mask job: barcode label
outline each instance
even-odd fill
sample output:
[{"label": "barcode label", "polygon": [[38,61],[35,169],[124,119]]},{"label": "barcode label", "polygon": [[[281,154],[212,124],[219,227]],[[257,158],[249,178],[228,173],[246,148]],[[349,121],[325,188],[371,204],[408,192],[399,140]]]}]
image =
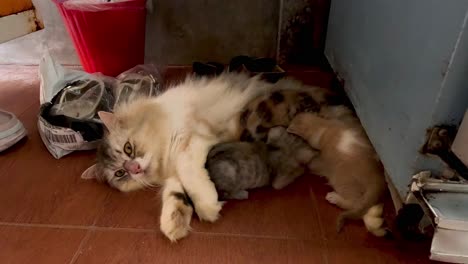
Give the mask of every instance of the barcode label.
[{"label": "barcode label", "polygon": [[54,134],[52,133],[48,130],[46,130],[46,137],[51,141],[57,143],[73,144],[77,143],[77,141],[74,135],[68,134]]},{"label": "barcode label", "polygon": [[85,142],[80,134],[70,129],[64,128],[55,127],[49,124],[41,118],[39,120],[39,128],[43,135],[43,136],[47,142],[44,142],[48,145],[60,148],[64,150],[74,150],[78,149],[83,146]]}]

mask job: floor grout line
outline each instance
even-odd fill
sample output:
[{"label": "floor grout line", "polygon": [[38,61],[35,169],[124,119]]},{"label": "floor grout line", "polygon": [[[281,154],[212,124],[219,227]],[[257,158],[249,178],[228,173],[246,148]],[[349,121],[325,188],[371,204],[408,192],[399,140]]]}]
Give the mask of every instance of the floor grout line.
[{"label": "floor grout line", "polygon": [[19,227],[45,228],[64,229],[84,230],[99,231],[113,231],[136,232],[154,232],[156,229],[140,228],[136,228],[114,227],[102,227],[90,225],[91,226],[71,225],[49,224],[26,223],[3,222],[0,222],[0,225],[6,226]]},{"label": "floor grout line", "polygon": [[[312,185],[310,185],[309,188],[309,194],[310,198],[314,204],[314,210],[316,217],[317,217],[320,230],[321,242],[321,246],[328,250],[328,242],[324,231],[324,227],[322,221],[320,217],[320,213],[318,210],[318,201],[313,190],[314,189]],[[329,264],[328,253],[323,253],[322,256],[324,260],[324,263]]]},{"label": "floor grout line", "polygon": [[[0,222],[0,226],[22,227],[39,228],[63,229],[76,230],[86,230],[90,232],[100,231],[101,232],[110,232],[114,231],[119,232],[142,233],[154,233],[159,232],[158,229],[144,228],[117,227],[109,227],[91,226],[69,225],[47,224],[16,223],[12,222]],[[284,236],[262,235],[247,234],[231,233],[213,233],[207,232],[193,231],[190,233],[203,236],[228,237],[235,237],[240,238],[261,239],[281,240],[298,241],[316,241],[315,239],[309,238],[300,238]]]},{"label": "floor grout line", "polygon": [[85,245],[86,245],[90,238],[92,233],[93,233],[93,230],[88,230],[78,246],[77,249],[73,255],[71,260],[70,260],[69,264],[73,264],[77,261],[81,254]]},{"label": "floor grout line", "polygon": [[218,237],[225,236],[229,237],[248,238],[267,239],[276,240],[280,240],[299,241],[316,241],[311,239],[310,239],[291,237],[283,236],[279,236],[259,235],[244,234],[234,233],[214,233],[204,232],[192,231],[193,234],[203,235],[210,236],[220,236]]}]

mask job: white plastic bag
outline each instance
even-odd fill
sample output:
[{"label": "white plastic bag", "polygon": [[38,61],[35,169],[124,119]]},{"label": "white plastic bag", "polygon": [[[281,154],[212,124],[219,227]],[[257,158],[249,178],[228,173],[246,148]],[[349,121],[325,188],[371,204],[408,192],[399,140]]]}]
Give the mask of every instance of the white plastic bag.
[{"label": "white plastic bag", "polygon": [[39,65],[40,85],[40,99],[41,107],[38,119],[38,127],[39,133],[46,147],[53,156],[58,159],[74,151],[95,149],[103,135],[103,124],[97,115],[98,111],[113,111],[114,106],[122,102],[130,101],[142,96],[146,97],[157,96],[162,90],[160,73],[154,65],[139,65],[121,74],[116,78],[105,76],[99,73],[90,74],[83,71],[63,67],[55,61],[47,50]]},{"label": "white plastic bag", "polygon": [[[87,73],[82,71],[65,68],[52,59],[50,54],[47,50],[39,65],[40,85],[40,99],[41,107],[38,119],[38,129],[42,140],[49,151],[57,159],[77,150],[86,150],[95,149],[103,132],[101,120],[94,118],[95,114],[86,116],[87,120],[82,120],[82,126],[86,126],[87,131],[84,132],[71,129],[80,125],[80,120],[75,121],[68,128],[63,125],[52,124],[51,121],[46,119],[52,115],[61,115],[66,116],[67,112],[63,112],[64,105],[52,105],[52,101],[63,89],[71,84],[84,80],[94,81],[101,84],[103,90],[106,87],[112,87],[112,78]],[[68,109],[82,109],[78,108],[85,101],[76,101],[68,104]],[[112,96],[112,92],[106,94],[101,90],[100,98]],[[107,99],[112,101],[110,105],[113,106],[113,99]],[[104,101],[99,98],[99,102]],[[52,110],[53,106],[57,108]],[[73,122],[66,122],[69,124]],[[93,140],[86,139],[92,138]]]}]

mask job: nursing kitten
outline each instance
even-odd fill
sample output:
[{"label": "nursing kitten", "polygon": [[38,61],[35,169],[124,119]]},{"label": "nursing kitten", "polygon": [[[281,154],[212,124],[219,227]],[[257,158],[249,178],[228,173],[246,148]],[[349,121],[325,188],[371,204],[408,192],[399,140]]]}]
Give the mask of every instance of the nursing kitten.
[{"label": "nursing kitten", "polygon": [[[325,109],[338,105],[343,109],[350,109],[343,105],[344,101],[338,95],[331,91],[319,87],[309,86],[305,86],[298,82],[290,79],[282,79],[274,85],[272,92],[256,98],[250,102],[245,108],[241,116],[241,124],[244,129],[242,135],[242,139],[246,141],[259,140],[265,140],[269,128],[276,126],[288,126],[290,122],[295,115],[302,112],[311,112],[320,113],[324,111],[328,111],[328,118],[334,118],[335,111],[330,111]],[[352,111],[342,111],[338,114],[352,116]]]},{"label": "nursing kitten", "polygon": [[[96,178],[107,183],[111,186],[125,192],[140,189],[147,186],[162,185],[162,208],[160,222],[162,231],[170,240],[174,241],[188,235],[193,210],[184,197],[188,197],[192,200],[195,211],[201,220],[213,222],[217,220],[222,206],[215,188],[204,166],[209,149],[218,143],[239,140],[241,132],[240,115],[247,104],[254,99],[269,93],[275,88],[272,84],[262,81],[257,77],[251,78],[242,74],[226,73],[214,78],[203,78],[189,77],[183,82],[167,89],[164,93],[154,98],[141,98],[118,106],[113,114],[100,111],[99,115],[107,130],[97,153],[97,162],[83,173],[82,178]],[[284,89],[293,85],[285,85]]]},{"label": "nursing kitten", "polygon": [[207,158],[206,169],[218,192],[220,200],[235,199],[248,199],[248,189],[258,188],[270,185],[272,169],[268,161],[268,150],[267,145],[263,142],[237,142],[221,143],[214,146],[210,151]]},{"label": "nursing kitten", "polygon": [[309,163],[309,168],[312,172],[326,177],[329,183],[335,191],[327,194],[326,199],[330,202],[346,210],[339,217],[337,225],[338,231],[341,229],[346,219],[357,219],[362,218],[368,231],[377,236],[384,236],[387,232],[382,226],[384,222],[382,215],[383,208],[382,199],[386,189],[383,167],[378,158],[362,126],[357,122],[334,120],[328,120],[311,113],[301,113],[294,118],[288,128],[288,132],[295,134],[303,138],[314,148],[319,150],[321,154]]},{"label": "nursing kitten", "polygon": [[294,135],[287,133],[285,127],[276,127],[269,130],[267,143],[259,141],[253,142],[237,142],[221,143],[214,146],[210,151],[207,158],[206,167],[211,179],[214,183],[221,199],[248,199],[248,194],[247,190],[260,187],[271,185],[276,189],[280,189],[292,182],[298,177],[304,173],[304,165],[308,163],[315,155],[317,151],[313,150],[309,145],[300,138]]},{"label": "nursing kitten", "polygon": [[308,143],[298,136],[287,132],[286,127],[278,126],[270,129],[268,133],[267,144],[270,150],[269,157],[269,161],[276,169],[276,171],[272,181],[272,187],[275,189],[281,189],[293,182],[298,177],[304,174],[306,165],[320,153],[317,150],[312,148]]}]

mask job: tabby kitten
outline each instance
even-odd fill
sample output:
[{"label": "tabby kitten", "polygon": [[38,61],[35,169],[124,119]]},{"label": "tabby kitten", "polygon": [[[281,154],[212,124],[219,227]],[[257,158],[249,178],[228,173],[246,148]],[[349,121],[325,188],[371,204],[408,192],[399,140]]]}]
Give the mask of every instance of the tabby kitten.
[{"label": "tabby kitten", "polygon": [[248,199],[248,191],[246,190],[266,186],[271,184],[276,189],[280,189],[292,182],[298,177],[304,173],[304,166],[314,157],[317,152],[308,146],[308,144],[298,137],[294,135],[287,133],[285,127],[276,127],[269,130],[267,144],[261,141],[251,142],[239,142],[221,143],[214,146],[210,151],[207,158],[206,167],[211,179],[214,183],[219,195],[221,199]]},{"label": "tabby kitten", "polygon": [[207,158],[206,168],[211,179],[215,185],[221,200],[234,199],[248,199],[248,189],[259,188],[270,184],[270,176],[273,169],[269,166],[267,145],[263,142],[258,141],[256,142],[235,142],[221,143],[214,146],[210,151]]},{"label": "tabby kitten", "polygon": [[279,126],[270,129],[268,133],[267,144],[270,150],[269,155],[269,161],[276,170],[272,182],[272,187],[275,189],[281,189],[293,182],[298,177],[304,174],[306,165],[310,163],[319,153],[316,149],[314,149],[305,141],[301,138],[291,133],[288,133],[285,127]]}]

